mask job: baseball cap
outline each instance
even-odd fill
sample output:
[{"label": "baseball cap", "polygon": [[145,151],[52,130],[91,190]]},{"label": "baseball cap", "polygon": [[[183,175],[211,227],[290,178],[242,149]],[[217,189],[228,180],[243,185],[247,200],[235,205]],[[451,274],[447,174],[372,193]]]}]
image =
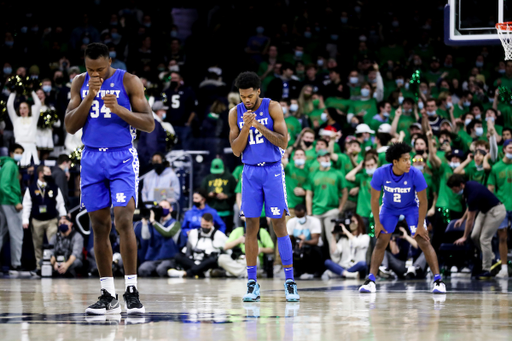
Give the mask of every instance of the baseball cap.
[{"label": "baseball cap", "polygon": [[318,151],[317,156],[318,157],[319,157],[323,156],[328,155],[330,154],[328,150],[326,149],[322,149]]},{"label": "baseball cap", "polygon": [[[463,151],[459,149],[456,149],[454,150],[450,153],[449,158],[450,159],[454,156],[456,156],[460,158],[461,160],[464,156],[464,152]],[[512,143],[512,140],[511,141]]]},{"label": "baseball cap", "polygon": [[223,161],[219,158],[216,158],[212,160],[210,171],[213,174],[220,174],[224,173],[225,169],[224,170],[224,165]]},{"label": "baseball cap", "polygon": [[450,120],[445,119],[443,120],[442,120],[440,125],[441,127],[444,123],[448,123],[453,130],[453,126],[452,122],[448,121]]},{"label": "baseball cap", "polygon": [[153,105],[152,109],[156,112],[156,111],[161,110],[168,110],[169,108],[169,107],[164,105],[163,101],[156,101]]},{"label": "baseball cap", "polygon": [[417,122],[412,124],[409,126],[409,128],[414,127],[416,127],[421,130],[422,128],[421,124]]},{"label": "baseball cap", "polygon": [[355,134],[368,133],[374,134],[375,132],[375,131],[370,129],[370,127],[366,124],[362,123],[364,124],[361,124],[357,125],[356,129]]},{"label": "baseball cap", "polygon": [[391,130],[391,125],[387,123],[384,123],[380,125],[378,129],[378,133],[387,133],[389,134]]},{"label": "baseball cap", "polygon": [[505,148],[507,145],[512,143],[512,139],[509,139],[505,140],[503,144],[503,148]]}]

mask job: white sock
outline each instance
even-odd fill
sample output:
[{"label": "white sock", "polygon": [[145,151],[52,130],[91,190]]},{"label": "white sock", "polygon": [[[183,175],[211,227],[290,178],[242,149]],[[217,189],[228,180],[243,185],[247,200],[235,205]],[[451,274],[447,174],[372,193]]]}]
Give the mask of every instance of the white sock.
[{"label": "white sock", "polygon": [[105,289],[111,296],[115,298],[116,294],[115,292],[114,279],[113,277],[102,277],[101,279],[100,277],[101,289]]},{"label": "white sock", "polygon": [[135,286],[136,290],[137,288],[137,275],[125,275],[125,289],[126,289],[130,286]]}]

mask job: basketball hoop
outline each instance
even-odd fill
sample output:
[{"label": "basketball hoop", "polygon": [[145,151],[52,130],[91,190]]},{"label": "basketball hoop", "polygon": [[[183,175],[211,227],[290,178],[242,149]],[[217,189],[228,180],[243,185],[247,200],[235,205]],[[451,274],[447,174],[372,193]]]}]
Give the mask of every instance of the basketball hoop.
[{"label": "basketball hoop", "polygon": [[497,23],[495,27],[496,27],[498,34],[499,37],[501,41],[505,51],[505,60],[512,60],[512,22],[504,22],[502,23]]}]

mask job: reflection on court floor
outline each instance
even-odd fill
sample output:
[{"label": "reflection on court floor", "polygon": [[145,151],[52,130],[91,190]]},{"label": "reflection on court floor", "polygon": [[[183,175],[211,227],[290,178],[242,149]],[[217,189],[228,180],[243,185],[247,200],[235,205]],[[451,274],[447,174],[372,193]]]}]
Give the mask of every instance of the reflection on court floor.
[{"label": "reflection on court floor", "polygon": [[[98,296],[98,279],[65,280],[37,279],[0,279],[0,329],[3,340],[165,340],[169,339],[214,340],[342,340],[471,340],[475,339],[510,340],[512,333],[512,299],[509,281],[477,281],[466,279],[446,280],[448,295],[434,295],[430,293],[431,285],[430,281],[379,281],[377,294],[359,294],[357,290],[361,280],[300,281],[301,303],[285,303],[282,279],[261,280],[262,298],[261,303],[242,303],[241,297],[245,291],[245,280],[142,279],[138,282],[142,301],[146,307],[147,315],[131,317],[125,314],[108,316],[85,316],[82,311]],[[124,291],[123,278],[115,282],[118,294]]]}]

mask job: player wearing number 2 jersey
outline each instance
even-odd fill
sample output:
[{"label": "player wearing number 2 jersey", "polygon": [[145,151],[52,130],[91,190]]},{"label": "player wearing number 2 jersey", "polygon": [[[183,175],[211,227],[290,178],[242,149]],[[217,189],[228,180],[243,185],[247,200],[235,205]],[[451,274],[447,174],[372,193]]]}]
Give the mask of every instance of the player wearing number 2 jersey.
[{"label": "player wearing number 2 jersey", "polygon": [[[427,186],[422,173],[415,168],[411,168],[410,152],[413,148],[403,143],[396,143],[389,147],[386,153],[386,161],[390,163],[376,170],[371,180],[371,204],[372,212],[375,218],[375,234],[377,242],[372,254],[370,274],[364,284],[358,289],[362,293],[371,293],[376,291],[374,275],[382,262],[385,250],[395,229],[401,215],[403,214],[416,245],[411,245],[416,248],[419,246],[423,252],[434,276],[434,284],[433,293],[446,293],[445,285],[441,280],[437,258],[434,250],[431,245],[425,221],[428,204],[426,193]],[[379,199],[383,190],[382,205],[379,210]]]},{"label": "player wearing number 2 jersey", "polygon": [[289,214],[286,199],[285,176],[281,162],[281,158],[288,143],[288,132],[280,104],[267,98],[260,98],[260,79],[254,72],[244,72],[239,75],[235,83],[239,91],[242,102],[232,109],[229,114],[230,136],[230,141],[233,152],[236,156],[242,156],[242,161],[244,165],[241,182],[242,186],[242,201],[240,211],[240,216],[245,217],[247,226],[245,240],[246,256],[248,276],[247,292],[242,300],[246,302],[260,301],[260,287],[256,280],[257,262],[258,253],[266,251],[258,249],[257,239],[259,227],[259,219],[264,203],[266,216],[272,219],[278,242],[278,247],[286,276],[285,293],[287,301],[295,302],[300,299],[293,276],[293,256],[291,242],[286,229],[285,216]]},{"label": "player wearing number 2 jersey", "polygon": [[71,97],[66,113],[65,122],[67,132],[73,134],[83,127],[82,141],[85,146],[81,158],[81,206],[86,208],[89,214],[94,234],[94,250],[100,276],[102,294],[98,302],[85,309],[88,314],[109,314],[122,312],[115,291],[112,273],[112,251],[109,239],[111,224],[110,209],[114,206],[115,227],[120,236],[121,254],[124,262],[126,290],[124,296],[127,314],[144,313],[144,306],[139,302],[136,271],[137,263],[137,247],[133,227],[133,214],[137,203],[139,162],[136,151],[132,144],[136,128],[150,133],[154,128],[154,121],[150,107],[144,96],[143,86],[139,78],[123,71],[111,68],[108,46],[94,43],[87,46],[85,53],[85,64],[87,72],[76,77],[72,82]]}]

